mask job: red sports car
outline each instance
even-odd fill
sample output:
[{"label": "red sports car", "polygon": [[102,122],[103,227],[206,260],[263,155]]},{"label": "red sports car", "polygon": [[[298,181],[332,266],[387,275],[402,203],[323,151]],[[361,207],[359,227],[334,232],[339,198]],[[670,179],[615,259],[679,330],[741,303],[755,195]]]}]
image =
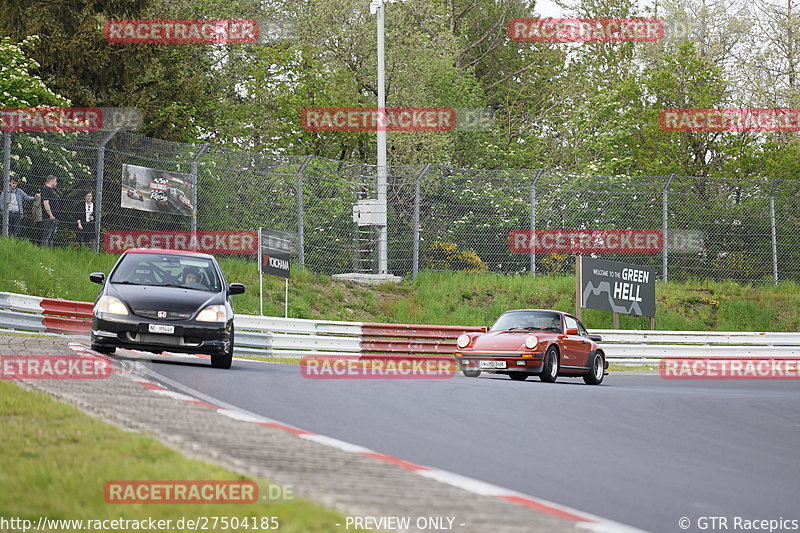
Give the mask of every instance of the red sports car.
[{"label": "red sports car", "polygon": [[509,375],[513,380],[524,380],[531,375],[538,375],[543,382],[554,382],[558,376],[571,377],[582,377],[586,384],[600,384],[607,373],[608,364],[602,349],[597,343],[602,340],[600,336],[589,334],[578,319],[569,314],[558,311],[534,309],[511,310],[501,315],[487,333],[469,333],[461,335],[457,340],[458,351],[454,355],[465,377],[478,377],[482,371]]}]

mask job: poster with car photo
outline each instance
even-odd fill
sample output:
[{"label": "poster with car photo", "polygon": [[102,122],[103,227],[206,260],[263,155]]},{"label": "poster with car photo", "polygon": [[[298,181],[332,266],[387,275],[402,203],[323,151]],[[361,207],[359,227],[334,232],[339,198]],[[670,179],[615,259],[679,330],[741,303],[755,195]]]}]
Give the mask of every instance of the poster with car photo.
[{"label": "poster with car photo", "polygon": [[192,175],[125,164],[122,169],[121,207],[154,212],[169,213],[187,216],[192,216],[195,207],[192,203],[193,193]]}]

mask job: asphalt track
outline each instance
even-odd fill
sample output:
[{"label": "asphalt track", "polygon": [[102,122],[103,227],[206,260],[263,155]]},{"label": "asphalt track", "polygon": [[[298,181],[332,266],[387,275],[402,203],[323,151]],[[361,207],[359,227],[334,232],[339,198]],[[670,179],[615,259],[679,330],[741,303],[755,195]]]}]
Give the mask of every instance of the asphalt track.
[{"label": "asphalt track", "polygon": [[747,519],[800,519],[800,381],[665,381],[657,375],[611,374],[601,386],[586,386],[580,379],[562,379],[550,385],[533,378],[515,383],[505,376],[455,377],[448,379],[305,379],[296,365],[236,361],[230,370],[211,369],[207,361],[176,362],[146,362],[153,372],[237,407],[310,431],[336,438],[420,464],[441,468],[654,532],[677,532],[680,518],[691,518],[695,532],[699,516],[727,516],[730,529],[735,516]]}]

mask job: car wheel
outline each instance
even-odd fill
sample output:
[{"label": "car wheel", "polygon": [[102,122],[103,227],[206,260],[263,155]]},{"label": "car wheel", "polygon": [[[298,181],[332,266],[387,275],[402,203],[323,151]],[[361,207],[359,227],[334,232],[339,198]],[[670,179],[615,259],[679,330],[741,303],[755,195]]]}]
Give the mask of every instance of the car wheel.
[{"label": "car wheel", "polygon": [[211,354],[211,366],[215,368],[230,369],[232,363],[234,340],[234,331],[231,327],[229,347],[228,350],[220,354]]},{"label": "car wheel", "polygon": [[480,376],[481,372],[480,370],[462,370],[462,372],[465,377],[469,377],[472,378]]},{"label": "car wheel", "polygon": [[556,381],[559,368],[559,354],[557,349],[555,346],[551,346],[546,353],[542,370],[539,376],[541,381],[551,383]]},{"label": "car wheel", "polygon": [[590,366],[591,370],[588,374],[584,375],[583,379],[586,384],[595,385],[599,385],[604,380],[604,359],[601,353],[595,353]]},{"label": "car wheel", "polygon": [[513,380],[517,381],[521,381],[526,380],[528,376],[528,372],[509,372],[509,377]]}]

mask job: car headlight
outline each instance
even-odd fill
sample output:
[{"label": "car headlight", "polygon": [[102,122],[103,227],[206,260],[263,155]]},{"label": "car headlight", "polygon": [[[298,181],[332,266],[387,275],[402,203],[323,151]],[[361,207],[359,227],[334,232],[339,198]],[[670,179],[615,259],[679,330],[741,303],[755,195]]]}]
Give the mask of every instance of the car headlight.
[{"label": "car headlight", "polygon": [[537,337],[535,336],[527,336],[524,343],[525,347],[532,350],[535,349],[539,342]]},{"label": "car headlight", "polygon": [[461,334],[457,339],[457,345],[459,348],[463,348],[467,347],[470,343],[470,337],[465,334]]},{"label": "car headlight", "polygon": [[97,302],[94,309],[95,314],[100,313],[106,313],[118,315],[128,315],[129,313],[126,305],[119,299],[112,296],[104,295]]},{"label": "car headlight", "polygon": [[198,315],[196,319],[197,321],[210,322],[226,322],[226,315],[225,306],[221,305],[210,305],[203,309]]}]

